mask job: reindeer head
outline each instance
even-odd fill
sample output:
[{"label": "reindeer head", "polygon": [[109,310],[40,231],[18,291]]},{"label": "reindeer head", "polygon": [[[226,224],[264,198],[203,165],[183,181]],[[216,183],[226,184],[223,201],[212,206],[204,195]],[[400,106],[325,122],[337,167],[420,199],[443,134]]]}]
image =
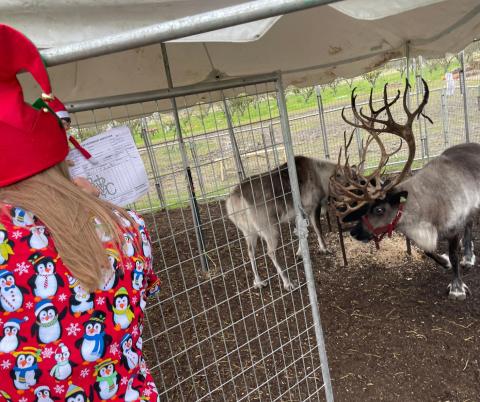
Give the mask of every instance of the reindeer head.
[{"label": "reindeer head", "polygon": [[[410,86],[407,80],[403,96],[403,106],[407,119],[403,125],[395,122],[392,115],[391,108],[400,97],[400,90],[392,101],[388,102],[387,83],[384,87],[383,98],[384,106],[377,110],[373,108],[372,89],[369,100],[369,114],[364,113],[361,108],[357,110],[355,88],[352,92],[351,101],[351,108],[356,122],[349,121],[345,116],[345,107],[342,111],[342,117],[349,125],[366,130],[369,135],[363,149],[359,166],[350,166],[349,161],[348,150],[353,138],[353,131],[349,138],[344,133],[344,145],[345,163],[342,164],[342,150],[340,150],[335,174],[330,178],[330,190],[336,208],[337,216],[344,222],[359,222],[351,231],[352,236],[358,240],[367,242],[373,239],[378,243],[385,234],[390,234],[400,219],[403,211],[403,204],[407,201],[408,193],[400,190],[398,186],[410,172],[415,155],[415,141],[412,129],[413,120],[421,115],[431,121],[428,117],[423,114],[423,110],[428,101],[429,95],[429,90],[426,82],[422,80],[425,89],[422,102],[414,112],[410,112],[407,106],[407,99]],[[404,140],[408,147],[408,158],[401,172],[394,178],[386,181],[382,180],[383,172],[391,156],[397,153],[403,145]],[[367,174],[365,172],[366,157],[368,148],[374,142],[380,151],[380,160],[377,167]],[[380,138],[383,133],[391,134],[401,139],[398,147],[392,151],[388,151]],[[380,119],[379,116],[384,111],[387,119]]]}]

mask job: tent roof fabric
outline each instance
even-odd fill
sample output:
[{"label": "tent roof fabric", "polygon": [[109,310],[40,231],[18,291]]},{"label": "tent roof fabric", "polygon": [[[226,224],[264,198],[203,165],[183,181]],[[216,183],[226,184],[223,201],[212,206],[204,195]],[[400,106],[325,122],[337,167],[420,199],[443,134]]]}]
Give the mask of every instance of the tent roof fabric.
[{"label": "tent roof fabric", "polygon": [[[169,58],[175,87],[221,78],[236,77],[282,71],[286,83],[301,86],[328,82],[338,77],[352,77],[374,69],[391,59],[405,56],[406,41],[410,41],[411,56],[439,57],[448,52],[458,52],[480,34],[480,5],[477,0],[348,0],[339,3],[185,38],[168,43]],[[0,5],[0,22],[8,24],[22,31],[40,47],[48,48],[128,30],[240,3],[236,0],[141,0],[134,2],[126,0],[47,0],[5,0]],[[153,45],[49,68],[55,94],[62,99],[71,101],[158,89],[167,87],[160,46]],[[21,76],[27,97],[34,98],[39,94],[32,81],[25,75]]]}]

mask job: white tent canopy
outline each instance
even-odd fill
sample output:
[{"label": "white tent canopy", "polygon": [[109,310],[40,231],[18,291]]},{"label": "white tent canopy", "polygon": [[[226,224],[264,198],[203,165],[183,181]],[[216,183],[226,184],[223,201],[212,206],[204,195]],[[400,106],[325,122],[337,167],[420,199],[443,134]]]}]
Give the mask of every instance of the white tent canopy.
[{"label": "white tent canopy", "polygon": [[[421,54],[427,57],[443,56],[447,52],[457,52],[480,34],[480,5],[478,0],[348,0],[333,4],[198,35],[168,43],[169,58],[175,87],[221,78],[236,77],[281,71],[286,83],[300,86],[331,81],[337,77],[352,77],[373,69],[387,61],[404,55],[407,41],[412,56]],[[120,32],[240,3],[239,0],[100,0],[3,0],[0,5],[0,21],[21,30],[41,48],[49,48]],[[71,101],[167,88],[160,45],[150,46],[75,62],[49,68],[55,93],[62,99]],[[22,76],[27,97],[31,99],[39,94],[31,82]]]}]

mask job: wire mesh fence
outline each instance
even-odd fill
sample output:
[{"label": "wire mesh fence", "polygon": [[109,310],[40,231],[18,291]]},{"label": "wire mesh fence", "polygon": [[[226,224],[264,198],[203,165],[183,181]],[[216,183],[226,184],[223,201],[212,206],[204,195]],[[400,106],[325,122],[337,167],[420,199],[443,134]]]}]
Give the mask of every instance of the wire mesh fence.
[{"label": "wire mesh fence", "polygon": [[[281,195],[268,199],[268,187],[263,189],[263,202],[252,204],[255,212],[271,202],[275,210],[273,227],[278,227],[279,239],[275,253],[277,261],[288,277],[300,283],[296,292],[285,291],[280,277],[273,266],[267,244],[259,243],[254,257],[261,277],[268,282],[264,290],[253,290],[253,276],[248,248],[241,230],[229,219],[223,200],[246,177],[267,172],[271,186],[280,165],[286,162],[290,145],[282,129],[277,92],[270,82],[202,93],[201,101],[193,105],[189,96],[176,98],[179,111],[180,139],[175,122],[175,111],[159,102],[140,103],[102,110],[102,116],[94,109],[82,112],[82,124],[76,125],[76,135],[83,139],[117,125],[128,125],[145,165],[150,183],[150,192],[132,207],[142,212],[153,239],[157,273],[163,280],[162,292],[147,308],[147,318],[143,342],[145,354],[162,394],[162,400],[236,400],[322,400],[325,385],[322,376],[318,339],[315,332],[314,315],[303,263],[296,255],[298,240],[294,222],[279,225],[281,211],[290,195],[282,189]],[[456,57],[435,62],[416,59],[409,77],[412,86],[409,97],[410,108],[415,109],[423,95],[421,77],[426,80],[430,89],[430,99],[425,111],[434,124],[421,117],[416,124],[417,153],[414,167],[419,168],[448,147],[468,140],[479,141],[480,75],[480,53],[476,42],[465,51],[463,61]],[[344,140],[344,131],[350,133],[352,129],[341,117],[341,109],[350,107],[350,92],[357,86],[357,105],[368,107],[369,88],[373,85],[373,107],[382,105],[383,84],[388,82],[389,99],[405,86],[406,60],[396,60],[378,71],[351,80],[338,80],[326,86],[301,90],[287,90],[287,102],[294,154],[335,160]],[[356,163],[362,151],[364,134],[357,129],[351,149],[352,163]],[[408,157],[403,148],[389,163],[396,170]],[[367,166],[374,166],[378,159],[378,150],[371,148],[367,154]],[[399,144],[392,136],[384,141],[391,150]],[[402,116],[400,100],[392,109],[394,116]],[[346,109],[348,119],[354,119]]]},{"label": "wire mesh fence", "polygon": [[[189,108],[183,108],[187,100],[177,97],[182,134],[181,140],[172,128],[173,110],[159,110],[149,117],[132,116],[128,106],[123,107],[125,118],[120,121],[99,122],[96,109],[85,112],[91,116],[90,123],[78,128],[79,136],[87,136],[116,125],[128,125],[133,133],[137,130],[140,151],[146,167],[151,186],[151,192],[133,208],[144,211],[145,222],[151,232],[156,269],[163,282],[161,295],[147,306],[147,321],[144,329],[143,348],[153,374],[161,390],[163,400],[302,400],[321,397],[324,391],[318,345],[302,260],[294,254],[298,245],[294,222],[279,226],[282,207],[290,196],[290,188],[272,196],[268,189],[262,189],[264,200],[251,205],[252,212],[267,204],[279,209],[267,226],[278,231],[278,242],[273,247],[276,262],[287,277],[299,284],[297,292],[286,291],[278,274],[271,266],[272,248],[259,243],[253,260],[267,288],[252,292],[253,274],[247,246],[239,229],[228,218],[224,203],[218,198],[231,191],[244,177],[271,169],[270,177],[278,174],[278,165],[286,161],[285,136],[277,126],[273,128],[272,121],[279,122],[277,95],[270,85],[257,85],[239,89],[254,99],[245,111],[249,115],[247,124],[235,122],[235,113],[230,114],[231,99],[219,100],[218,93],[207,93],[202,96],[206,101]],[[193,195],[200,205],[191,204]]]}]

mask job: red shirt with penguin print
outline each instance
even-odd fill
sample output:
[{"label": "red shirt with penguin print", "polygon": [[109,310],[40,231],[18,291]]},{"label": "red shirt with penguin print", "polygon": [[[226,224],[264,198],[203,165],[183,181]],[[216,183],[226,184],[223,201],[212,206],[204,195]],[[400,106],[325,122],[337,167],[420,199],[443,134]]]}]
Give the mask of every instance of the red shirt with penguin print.
[{"label": "red shirt with penguin print", "polygon": [[19,208],[3,204],[0,207],[0,377],[0,399],[24,402],[49,402],[55,400],[71,402],[110,400],[134,401],[143,400],[158,401],[158,393],[142,354],[142,336],[144,313],[147,297],[159,290],[159,281],[153,271],[151,246],[143,219],[134,212],[129,212],[136,225],[123,218],[121,228],[124,241],[122,249],[118,249],[106,235],[99,232],[111,265],[104,278],[101,289],[93,293],[87,292],[64,264],[45,225],[30,213]]}]

